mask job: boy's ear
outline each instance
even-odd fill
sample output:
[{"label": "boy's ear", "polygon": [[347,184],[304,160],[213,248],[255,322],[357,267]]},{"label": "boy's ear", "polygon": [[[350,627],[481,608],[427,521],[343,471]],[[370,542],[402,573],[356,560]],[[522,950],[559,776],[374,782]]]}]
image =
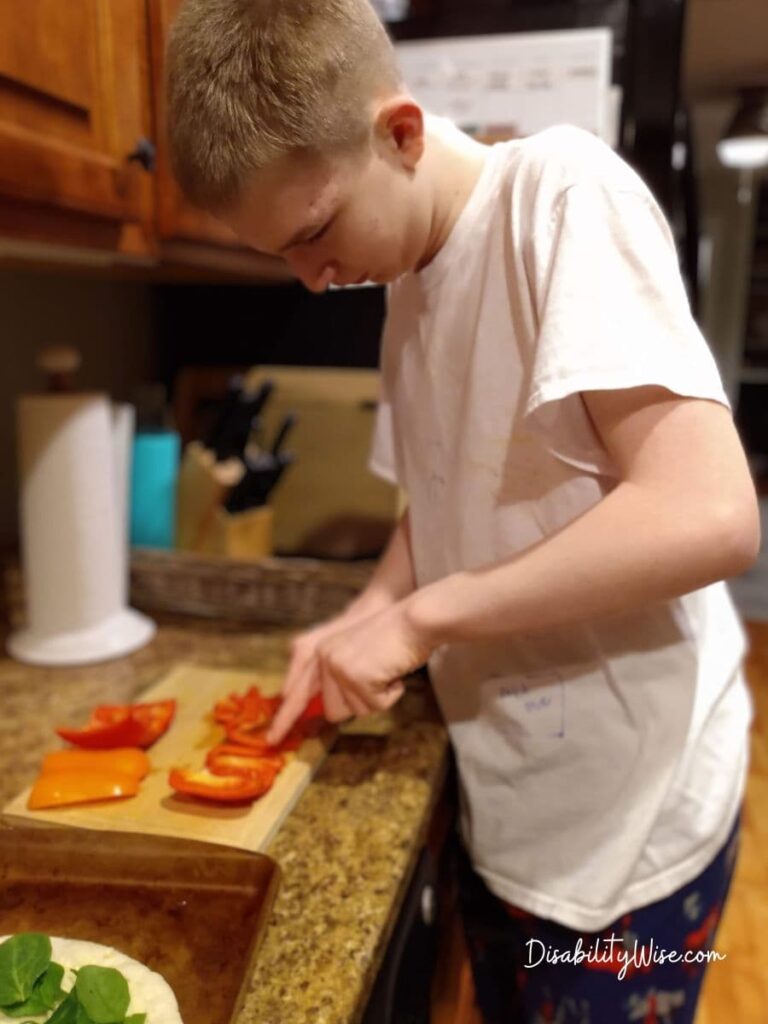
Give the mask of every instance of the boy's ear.
[{"label": "boy's ear", "polygon": [[374,118],[374,130],[376,137],[391,150],[395,152],[405,168],[411,171],[415,169],[424,151],[424,121],[422,109],[411,97],[403,94],[390,96],[379,105]]}]

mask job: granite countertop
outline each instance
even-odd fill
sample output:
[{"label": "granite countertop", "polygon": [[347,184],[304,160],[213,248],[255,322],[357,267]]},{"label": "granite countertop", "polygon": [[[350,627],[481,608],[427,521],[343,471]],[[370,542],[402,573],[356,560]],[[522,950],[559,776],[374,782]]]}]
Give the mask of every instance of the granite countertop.
[{"label": "granite countertop", "polygon": [[[237,1024],[350,1024],[359,1020],[380,964],[435,803],[445,777],[447,738],[430,692],[416,681],[395,708],[394,726],[385,736],[340,735],[323,766],[267,850],[282,867],[282,883]],[[94,704],[131,701],[181,661],[222,668],[281,669],[286,660],[287,631],[168,616],[157,617],[160,628],[153,642],[127,658],[83,668],[48,669],[25,666],[6,658],[0,659],[0,689],[3,713],[0,717],[0,797],[3,805],[34,779],[43,753],[61,746],[52,731],[57,722],[84,717]]]}]

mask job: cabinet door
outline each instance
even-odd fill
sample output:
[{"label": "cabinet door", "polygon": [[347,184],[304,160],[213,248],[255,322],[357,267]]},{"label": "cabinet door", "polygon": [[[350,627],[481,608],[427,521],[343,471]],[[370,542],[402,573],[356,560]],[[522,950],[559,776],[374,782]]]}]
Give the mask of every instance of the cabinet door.
[{"label": "cabinet door", "polygon": [[0,192],[5,197],[116,221],[139,221],[151,218],[151,180],[144,167],[127,159],[141,138],[149,134],[147,34],[145,0],[78,0],[72,4],[54,0],[1,0],[0,5]]}]

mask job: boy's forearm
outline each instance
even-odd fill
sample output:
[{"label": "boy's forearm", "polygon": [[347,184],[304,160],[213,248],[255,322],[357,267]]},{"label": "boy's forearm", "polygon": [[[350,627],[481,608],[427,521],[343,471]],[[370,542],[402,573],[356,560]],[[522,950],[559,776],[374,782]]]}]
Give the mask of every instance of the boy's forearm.
[{"label": "boy's forearm", "polygon": [[367,586],[350,606],[350,610],[365,612],[373,612],[403,599],[414,591],[415,585],[411,549],[409,514],[407,509],[396,526]]},{"label": "boy's forearm", "polygon": [[512,633],[557,627],[629,611],[688,592],[745,570],[755,559],[741,510],[720,509],[707,516],[704,510],[683,509],[670,498],[667,502],[635,485],[624,483],[582,516],[555,535],[506,562],[472,571],[457,572],[416,592],[402,606],[415,631],[429,638],[430,645],[498,637]]}]

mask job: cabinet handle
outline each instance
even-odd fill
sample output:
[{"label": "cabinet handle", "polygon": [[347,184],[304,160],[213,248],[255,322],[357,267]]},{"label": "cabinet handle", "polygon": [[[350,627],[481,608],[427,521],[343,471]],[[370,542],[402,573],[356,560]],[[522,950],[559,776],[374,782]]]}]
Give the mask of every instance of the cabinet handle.
[{"label": "cabinet handle", "polygon": [[132,152],[127,155],[127,161],[139,163],[148,172],[152,172],[155,168],[156,149],[152,141],[145,137],[141,137]]}]

